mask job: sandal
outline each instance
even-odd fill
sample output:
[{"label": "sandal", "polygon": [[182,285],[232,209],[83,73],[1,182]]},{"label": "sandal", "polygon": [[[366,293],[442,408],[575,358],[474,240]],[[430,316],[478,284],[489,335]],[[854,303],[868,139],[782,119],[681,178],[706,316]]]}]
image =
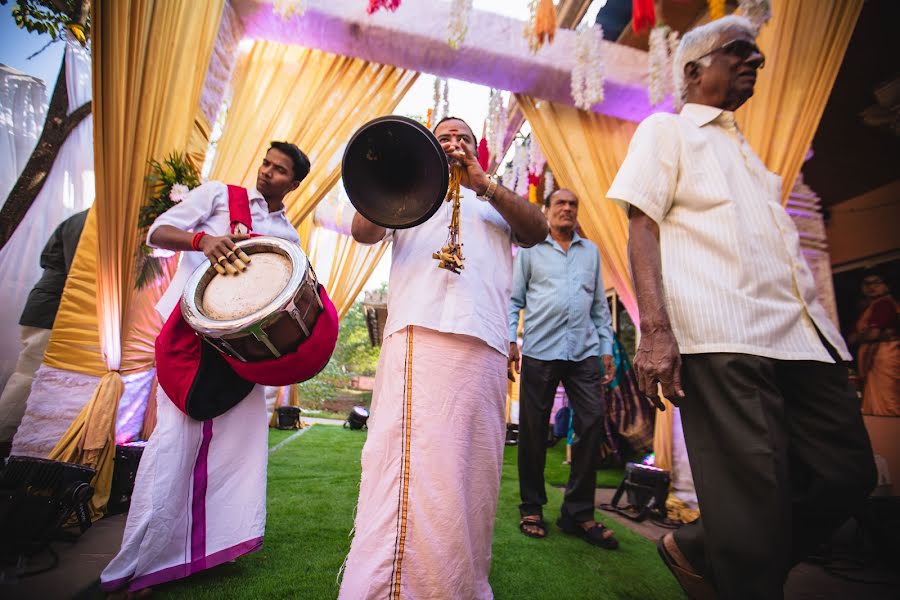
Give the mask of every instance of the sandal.
[{"label": "sandal", "polygon": [[712,584],[693,569],[676,544],[671,532],[658,539],[657,544],[658,552],[663,561],[672,573],[690,600],[715,600],[717,596]]},{"label": "sandal", "polygon": [[590,544],[609,550],[615,550],[620,546],[613,534],[607,536],[604,532],[609,531],[605,526],[598,522],[591,528],[585,531],[581,524],[570,518],[561,516],[557,521],[557,525],[564,533],[579,537]]},{"label": "sandal", "polygon": [[[547,526],[540,515],[525,515],[520,518],[519,529],[523,534],[529,537],[541,539],[547,536]],[[540,530],[540,533],[536,533],[527,529],[528,528],[535,528]]]}]

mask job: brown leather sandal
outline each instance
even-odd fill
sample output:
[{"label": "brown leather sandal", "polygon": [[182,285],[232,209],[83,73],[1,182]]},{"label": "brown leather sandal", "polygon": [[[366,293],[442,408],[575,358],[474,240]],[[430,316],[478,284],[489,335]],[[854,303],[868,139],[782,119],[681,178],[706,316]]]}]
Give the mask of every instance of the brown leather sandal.
[{"label": "brown leather sandal", "polygon": [[[547,526],[540,515],[525,515],[520,518],[519,529],[523,534],[529,537],[540,539],[546,538],[547,532]],[[541,533],[537,533],[528,530],[529,527],[539,529]]]},{"label": "brown leather sandal", "polygon": [[717,600],[717,594],[709,581],[696,572],[678,548],[672,532],[660,537],[657,543],[657,548],[661,558],[672,573],[688,597],[692,600]]}]

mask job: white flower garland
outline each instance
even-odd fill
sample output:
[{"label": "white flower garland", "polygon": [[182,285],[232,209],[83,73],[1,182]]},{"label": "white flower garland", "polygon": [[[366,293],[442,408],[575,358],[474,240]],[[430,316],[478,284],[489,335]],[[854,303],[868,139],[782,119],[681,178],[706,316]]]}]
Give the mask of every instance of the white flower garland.
[{"label": "white flower garland", "polygon": [[605,66],[602,54],[603,28],[598,24],[591,27],[583,27],[579,28],[576,35],[575,62],[571,75],[571,93],[576,106],[583,110],[590,110],[592,106],[602,102],[604,98]]},{"label": "white flower garland", "polygon": [[668,35],[667,38],[669,54],[665,69],[667,82],[668,82],[668,93],[675,94],[675,82],[673,74],[674,64],[674,57],[680,42],[679,32],[675,30],[671,30]]},{"label": "white flower garland", "polygon": [[665,25],[658,25],[651,30],[649,37],[648,64],[649,73],[648,86],[649,102],[654,106],[662,102],[666,93],[666,67],[668,63],[668,51],[667,36],[669,32],[669,27]]},{"label": "white flower garland", "polygon": [[544,194],[545,198],[551,194],[555,189],[555,180],[552,171],[547,170],[544,175]]},{"label": "white flower garland", "polygon": [[666,25],[658,25],[652,29],[649,37],[648,66],[649,73],[648,82],[648,94],[651,105],[657,105],[673,92],[674,84],[672,73],[674,55],[679,43],[679,33]]},{"label": "white flower garland", "polygon": [[288,20],[295,16],[302,16],[306,10],[307,0],[273,0],[273,12],[284,20]]},{"label": "white flower garland", "polygon": [[528,172],[534,175],[540,175],[542,172],[546,163],[546,159],[541,151],[540,146],[536,141],[532,135],[529,142],[529,159]]},{"label": "white flower garland", "polygon": [[772,18],[770,0],[738,0],[738,7],[741,13],[750,20],[754,27],[758,30]]},{"label": "white flower garland", "polygon": [[531,52],[536,53],[539,48],[534,31],[535,30],[539,0],[529,0],[529,16],[523,31],[523,35],[528,41]]},{"label": "white flower garland", "polygon": [[452,49],[456,49],[464,40],[467,34],[469,19],[473,4],[473,0],[452,0],[450,11],[450,19],[448,25],[448,42]]},{"label": "white flower garland", "polygon": [[503,159],[504,143],[508,118],[506,106],[501,90],[492,89],[490,96],[487,123],[487,130],[486,132],[489,154],[498,162]]},{"label": "white flower garland", "polygon": [[432,115],[432,123],[435,124],[445,117],[449,116],[449,87],[447,78],[436,77],[434,84],[434,105]]},{"label": "white flower garland", "polygon": [[529,151],[525,142],[517,144],[513,160],[512,173],[515,179],[515,193],[521,196],[527,197],[528,193],[528,173]]}]

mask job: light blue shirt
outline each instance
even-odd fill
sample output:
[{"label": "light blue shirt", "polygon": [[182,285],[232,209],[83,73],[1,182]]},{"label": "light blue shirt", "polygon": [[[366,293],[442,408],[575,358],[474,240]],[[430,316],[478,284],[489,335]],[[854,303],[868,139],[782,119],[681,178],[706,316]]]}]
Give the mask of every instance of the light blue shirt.
[{"label": "light blue shirt", "polygon": [[520,309],[525,308],[522,354],[535,359],[578,361],[594,356],[611,355],[613,337],[610,314],[602,278],[599,252],[594,244],[575,233],[567,253],[549,234],[544,241],[530,248],[520,249],[515,259],[509,315],[509,342],[515,341]]}]

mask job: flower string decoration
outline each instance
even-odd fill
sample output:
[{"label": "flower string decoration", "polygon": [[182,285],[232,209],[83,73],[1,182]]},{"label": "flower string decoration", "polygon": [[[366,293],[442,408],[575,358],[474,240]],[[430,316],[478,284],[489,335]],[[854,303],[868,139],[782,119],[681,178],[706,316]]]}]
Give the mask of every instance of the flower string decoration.
[{"label": "flower string decoration", "polygon": [[515,193],[521,196],[526,197],[528,193],[528,173],[529,151],[527,145],[527,141],[517,145],[515,151],[512,168],[512,174],[515,180]]},{"label": "flower string decoration", "polygon": [[603,35],[602,25],[595,25],[591,27],[580,27],[576,34],[575,51],[575,62],[571,75],[571,94],[577,108],[584,110],[590,110],[593,105],[601,103],[604,98],[605,66],[602,53]]},{"label": "flower string decoration", "polygon": [[487,123],[487,131],[486,135],[488,142],[489,153],[498,163],[503,159],[502,155],[504,151],[504,139],[506,135],[507,122],[508,118],[506,104],[501,91],[492,89],[490,95]]},{"label": "flower string decoration", "polygon": [[434,124],[438,123],[449,115],[449,84],[446,78],[436,77],[434,84],[434,105],[432,111],[432,121]]},{"label": "flower string decoration", "polygon": [[772,18],[770,0],[738,0],[738,8],[741,13],[750,20],[754,27],[758,30]]},{"label": "flower string decoration", "polygon": [[539,144],[535,141],[533,135],[529,144],[529,157],[528,172],[534,175],[540,175],[543,171],[546,161]]},{"label": "flower string decoration", "polygon": [[552,43],[554,39],[557,26],[556,17],[556,12],[552,0],[530,0],[529,5],[530,16],[526,24],[523,34],[528,41],[531,52],[535,53],[546,43]]},{"label": "flower string decoration", "polygon": [[658,105],[665,97],[667,90],[667,70],[669,52],[667,41],[667,36],[669,32],[669,27],[665,25],[658,25],[651,30],[649,37],[648,64],[649,69],[648,92],[651,105]]},{"label": "flower string decoration", "polygon": [[367,13],[370,15],[383,8],[390,11],[394,11],[400,6],[400,0],[369,0],[367,8]]},{"label": "flower string decoration", "polygon": [[451,48],[456,49],[465,39],[468,29],[469,18],[472,10],[473,0],[452,0],[450,11],[450,19],[448,25],[448,42]]},{"label": "flower string decoration", "polygon": [[307,0],[273,0],[273,12],[284,20],[289,20],[295,16],[301,16],[305,13],[307,6]]},{"label": "flower string decoration", "polygon": [[544,174],[544,196],[546,197],[550,195],[556,188],[555,179],[553,173],[548,169]]}]

